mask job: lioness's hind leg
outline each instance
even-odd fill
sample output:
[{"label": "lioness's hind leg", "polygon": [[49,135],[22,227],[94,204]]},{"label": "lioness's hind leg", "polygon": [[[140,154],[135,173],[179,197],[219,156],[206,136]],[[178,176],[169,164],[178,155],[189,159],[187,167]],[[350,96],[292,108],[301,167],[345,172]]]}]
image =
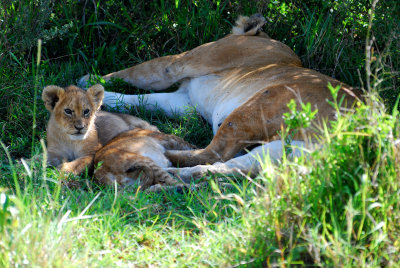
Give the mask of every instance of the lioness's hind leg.
[{"label": "lioness's hind leg", "polygon": [[242,156],[235,158],[223,163],[221,162],[217,162],[211,165],[199,165],[191,167],[175,168],[167,168],[166,171],[175,175],[175,176],[180,178],[188,184],[192,179],[197,180],[207,175],[212,174],[222,174],[226,175],[230,174],[248,176],[246,175],[254,176],[258,174],[260,166],[256,157],[253,154],[249,153]]},{"label": "lioness's hind leg", "polygon": [[170,150],[165,153],[166,157],[172,162],[174,166],[186,167],[207,164],[212,164],[216,162],[224,162],[229,160],[235,156],[238,152],[247,147],[262,142],[267,141],[276,136],[283,123],[282,112],[287,110],[285,103],[278,103],[274,109],[266,109],[266,104],[270,105],[269,97],[275,97],[281,92],[281,88],[277,87],[266,91],[261,91],[255,95],[242,105],[234,110],[222,123],[210,144],[204,149],[189,151],[184,151]]},{"label": "lioness's hind leg", "polygon": [[[168,168],[165,170],[180,178],[187,183],[192,179],[198,179],[204,177],[210,173],[214,174],[218,173],[223,174],[237,174],[255,176],[260,172],[261,164],[267,156],[272,161],[280,160],[282,157],[284,149],[285,151],[284,145],[280,139],[257,147],[246,154],[238,157],[233,158],[223,163],[217,162],[212,165],[199,165],[191,167],[175,168]],[[308,151],[305,147],[305,143],[301,141],[292,141],[292,143],[285,146],[290,147],[292,152],[289,156],[299,156]]]}]

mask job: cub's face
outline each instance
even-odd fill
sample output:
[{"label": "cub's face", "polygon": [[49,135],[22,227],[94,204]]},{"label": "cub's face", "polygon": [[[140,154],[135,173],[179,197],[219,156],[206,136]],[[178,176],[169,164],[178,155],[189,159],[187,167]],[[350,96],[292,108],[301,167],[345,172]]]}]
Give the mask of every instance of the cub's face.
[{"label": "cub's face", "polygon": [[81,140],[85,139],[93,126],[95,117],[95,113],[101,105],[104,94],[104,88],[100,85],[95,85],[86,91],[74,86],[70,86],[65,89],[57,86],[49,86],[45,87],[42,94],[42,98],[45,103],[46,109],[50,111],[53,118],[59,129],[63,132],[68,135],[71,140]]}]

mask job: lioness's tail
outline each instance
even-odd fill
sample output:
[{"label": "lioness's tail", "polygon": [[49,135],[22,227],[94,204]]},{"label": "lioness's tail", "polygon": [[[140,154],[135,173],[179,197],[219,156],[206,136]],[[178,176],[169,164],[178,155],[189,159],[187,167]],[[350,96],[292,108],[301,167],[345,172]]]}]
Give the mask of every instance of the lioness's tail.
[{"label": "lioness's tail", "polygon": [[257,13],[249,17],[245,16],[241,16],[237,19],[236,24],[237,25],[233,27],[232,32],[235,35],[257,35],[261,30],[262,26],[266,23],[266,19],[260,14]]}]

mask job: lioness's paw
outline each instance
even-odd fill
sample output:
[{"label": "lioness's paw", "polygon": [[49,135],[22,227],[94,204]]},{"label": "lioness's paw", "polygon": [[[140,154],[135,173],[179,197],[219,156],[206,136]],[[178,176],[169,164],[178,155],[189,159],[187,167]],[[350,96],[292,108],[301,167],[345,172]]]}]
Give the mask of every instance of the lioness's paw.
[{"label": "lioness's paw", "polygon": [[96,84],[105,84],[106,81],[102,76],[93,74],[88,74],[79,79],[78,83],[78,86],[85,89]]},{"label": "lioness's paw", "polygon": [[161,184],[156,184],[154,185],[153,185],[146,189],[145,192],[160,192],[164,189],[163,186],[159,185]]},{"label": "lioness's paw", "polygon": [[88,82],[91,76],[92,75],[88,74],[79,79],[78,84],[78,86],[82,88],[86,88],[88,86]]},{"label": "lioness's paw", "polygon": [[190,183],[191,179],[196,179],[200,178],[206,174],[207,172],[207,166],[203,166],[199,165],[199,166],[190,167],[178,168],[173,168],[173,167],[164,169],[168,172],[168,173],[179,179],[184,181],[186,183]]}]

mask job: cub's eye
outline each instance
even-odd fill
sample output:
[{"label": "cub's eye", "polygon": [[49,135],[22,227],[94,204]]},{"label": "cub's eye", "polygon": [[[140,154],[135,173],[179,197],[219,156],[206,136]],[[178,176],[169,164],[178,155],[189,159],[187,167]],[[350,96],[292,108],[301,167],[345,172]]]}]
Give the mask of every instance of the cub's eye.
[{"label": "cub's eye", "polygon": [[70,116],[71,114],[72,116],[72,110],[70,109],[65,109],[64,111],[66,115]]},{"label": "cub's eye", "polygon": [[88,117],[90,113],[90,110],[88,109],[86,109],[83,111],[83,115],[86,117]]}]

